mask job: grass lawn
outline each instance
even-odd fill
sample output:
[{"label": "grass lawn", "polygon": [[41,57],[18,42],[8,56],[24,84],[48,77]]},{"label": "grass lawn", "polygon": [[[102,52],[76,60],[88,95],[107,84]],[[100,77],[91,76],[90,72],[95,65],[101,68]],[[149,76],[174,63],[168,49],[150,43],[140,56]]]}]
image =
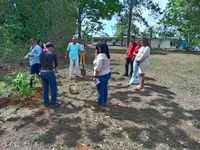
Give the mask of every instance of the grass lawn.
[{"label": "grass lawn", "polygon": [[[57,73],[58,83],[58,98],[62,104],[60,108],[52,109],[43,107],[39,99],[38,105],[32,105],[32,101],[26,105],[19,104],[2,106],[0,108],[0,145],[1,149],[22,149],[47,150],[51,149],[60,150],[64,149],[69,150],[73,150],[78,146],[84,144],[96,150],[111,150],[156,149],[160,150],[167,149],[189,149],[200,150],[200,86],[199,82],[200,76],[200,55],[196,53],[192,53],[170,50],[152,50],[150,58],[150,68],[146,74],[145,89],[137,90],[135,86],[128,86],[129,77],[122,77],[124,70],[124,56],[125,50],[120,48],[116,49],[111,48],[111,64],[112,76],[109,82],[109,101],[110,107],[104,109],[99,113],[94,113],[90,108],[96,104],[97,93],[95,89],[91,87],[92,63],[94,54],[94,50],[87,51],[87,63],[86,68],[87,72],[87,76],[78,78],[71,81],[68,80],[68,65],[60,66]],[[1,97],[10,90],[9,86],[12,74],[7,79],[5,73],[0,75],[0,85]],[[77,84],[78,94],[70,94],[68,88],[71,83]],[[65,64],[65,60],[60,60],[60,64]]]}]

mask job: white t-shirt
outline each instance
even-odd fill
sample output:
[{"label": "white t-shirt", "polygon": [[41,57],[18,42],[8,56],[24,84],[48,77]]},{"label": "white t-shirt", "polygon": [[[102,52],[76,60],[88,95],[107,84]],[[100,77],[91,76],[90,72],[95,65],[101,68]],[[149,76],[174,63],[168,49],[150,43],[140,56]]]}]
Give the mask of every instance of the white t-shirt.
[{"label": "white t-shirt", "polygon": [[110,59],[108,59],[106,55],[107,54],[101,53],[97,55],[93,62],[94,70],[95,72],[95,70],[99,72],[99,76],[105,75],[109,73],[110,73]]},{"label": "white t-shirt", "polygon": [[139,50],[139,51],[136,57],[136,61],[140,61],[140,63],[138,69],[139,73],[145,73],[149,66],[149,60],[148,60],[150,53],[150,49],[147,45],[146,47],[142,46]]},{"label": "white t-shirt", "polygon": [[80,44],[80,50],[81,52],[85,52],[86,50],[83,44]]}]

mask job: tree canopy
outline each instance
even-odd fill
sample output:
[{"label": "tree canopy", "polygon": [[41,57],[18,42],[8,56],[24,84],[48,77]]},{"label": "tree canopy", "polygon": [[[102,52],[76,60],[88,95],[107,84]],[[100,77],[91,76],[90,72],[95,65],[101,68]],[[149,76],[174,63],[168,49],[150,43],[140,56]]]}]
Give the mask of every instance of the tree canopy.
[{"label": "tree canopy", "polygon": [[[121,11],[122,7],[122,5],[119,0],[114,0],[116,1],[110,0],[76,0],[74,3],[74,4],[77,8],[78,32],[78,36],[80,40],[82,35],[81,33],[82,31],[82,26],[84,26],[84,21],[86,18],[94,25],[101,25],[100,19],[105,19],[110,20],[114,14],[118,13]],[[94,27],[93,25],[92,27]],[[97,28],[98,30],[98,27]]]},{"label": "tree canopy", "polygon": [[150,12],[149,15],[153,15],[160,14],[160,9],[157,3],[153,2],[153,0],[124,0],[123,2],[124,10],[121,16],[122,17],[127,17],[128,19],[128,24],[127,39],[127,43],[129,43],[131,30],[131,26],[133,23],[131,22],[138,21],[144,23],[147,27],[148,25],[148,23],[143,16],[143,12],[147,10]]},{"label": "tree canopy", "polygon": [[177,29],[188,42],[188,43],[192,44],[193,43],[199,42],[200,38],[200,32],[199,28],[200,20],[200,1],[198,0],[169,0],[164,14],[164,18],[162,19],[162,23],[172,26],[175,26]]},{"label": "tree canopy", "polygon": [[76,9],[70,2],[70,0],[64,0],[60,1],[48,0],[40,1],[42,0],[22,0],[18,1],[12,0],[13,1],[2,0],[0,3],[0,34],[1,38],[0,45],[0,49],[1,53],[10,57],[13,53],[14,56],[13,51],[17,50],[17,54],[21,55],[25,52],[22,52],[23,46],[27,41],[30,37],[34,37],[39,38],[46,40],[54,41],[58,49],[64,47],[66,40],[66,35],[72,35],[76,30],[75,24],[76,26],[75,13]]}]

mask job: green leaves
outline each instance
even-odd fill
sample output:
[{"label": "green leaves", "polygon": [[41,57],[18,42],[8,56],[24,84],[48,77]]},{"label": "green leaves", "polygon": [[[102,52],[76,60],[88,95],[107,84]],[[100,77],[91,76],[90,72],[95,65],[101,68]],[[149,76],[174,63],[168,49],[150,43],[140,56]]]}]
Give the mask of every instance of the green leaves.
[{"label": "green leaves", "polygon": [[30,96],[34,96],[35,94],[35,90],[34,92],[33,88],[30,87],[30,80],[31,78],[33,82],[33,86],[39,83],[40,82],[37,76],[38,75],[29,75],[25,73],[18,73],[16,77],[13,81],[13,87],[18,91],[19,95],[19,96],[23,98],[25,96],[29,97]]},{"label": "green leaves", "polygon": [[197,0],[169,0],[169,2],[166,9],[164,14],[164,18],[162,19],[162,23],[173,26],[172,25],[177,27],[178,31],[180,31],[183,37],[188,40],[189,43],[194,44],[194,40],[198,39],[199,42],[200,40],[200,32],[199,28],[200,20],[200,2]]},{"label": "green leaves", "polygon": [[[4,59],[0,58],[0,62],[10,61],[14,61],[15,63],[19,62],[19,58],[23,57],[25,49],[22,53],[21,50],[30,37],[36,37],[37,39],[41,39],[45,41],[53,41],[58,49],[63,49],[66,43],[66,33],[67,35],[67,40],[71,40],[71,35],[75,33],[76,29],[76,9],[70,0],[54,1],[56,0],[17,0],[1,0],[0,3],[0,54],[4,53],[3,54]],[[14,53],[16,59],[14,60],[8,57],[13,56]],[[19,55],[23,56],[18,56]]]},{"label": "green leaves", "polygon": [[[92,24],[96,24],[101,19],[106,19],[110,20],[114,14],[119,13],[122,9],[122,5],[119,0],[114,0],[116,1],[110,0],[76,0],[74,3],[74,4],[77,8],[78,29],[78,36],[80,41],[82,34],[82,26],[87,26],[87,24],[84,25],[83,23],[85,23],[85,19],[88,19]],[[101,25],[97,24],[96,28],[101,27],[99,26]],[[88,28],[87,29],[88,31]]]}]

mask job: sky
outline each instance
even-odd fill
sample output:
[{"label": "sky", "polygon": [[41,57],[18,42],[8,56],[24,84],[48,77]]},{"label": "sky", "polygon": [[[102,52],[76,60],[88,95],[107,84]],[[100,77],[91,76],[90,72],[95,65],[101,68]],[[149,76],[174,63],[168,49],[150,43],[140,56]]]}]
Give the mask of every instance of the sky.
[{"label": "sky", "polygon": [[[116,17],[113,17],[112,20],[108,21],[107,20],[103,20],[103,23],[105,23],[104,30],[104,32],[111,36],[113,35],[115,31],[114,31],[113,27],[116,23],[117,22]],[[143,14],[143,15],[146,19],[150,25],[151,26],[155,26],[157,23],[159,19],[155,19],[152,17],[148,16],[148,11],[145,11]],[[169,0],[154,0],[155,3],[156,1],[159,5],[162,11],[163,10],[164,10],[168,1]],[[136,23],[137,27],[141,28],[140,29],[140,31],[143,31],[145,28],[145,26],[137,22]],[[160,17],[161,19],[161,16]]]}]

